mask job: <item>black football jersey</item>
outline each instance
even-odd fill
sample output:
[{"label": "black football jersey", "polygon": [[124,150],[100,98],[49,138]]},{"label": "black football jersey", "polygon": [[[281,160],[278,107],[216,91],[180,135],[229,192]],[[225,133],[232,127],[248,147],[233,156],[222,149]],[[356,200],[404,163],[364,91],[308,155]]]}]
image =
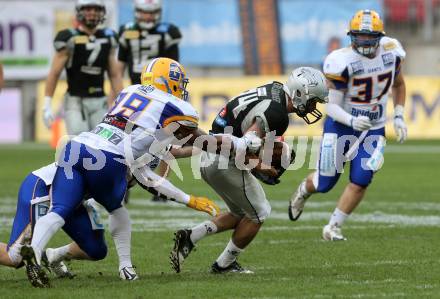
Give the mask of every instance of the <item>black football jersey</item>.
[{"label": "black football jersey", "polygon": [[255,120],[258,120],[266,133],[275,131],[277,136],[282,136],[288,128],[289,122],[288,112],[286,106],[286,95],[283,89],[283,84],[275,81],[268,84],[260,86],[254,89],[249,90],[230,100],[226,106],[222,109],[215,119],[212,125],[211,133],[224,133],[227,126],[233,127],[233,135],[237,137],[242,137]]},{"label": "black football jersey", "polygon": [[68,93],[74,96],[87,97],[99,97],[104,96],[104,91],[103,87],[104,81],[104,73],[108,68],[109,55],[112,49],[117,47],[117,36],[115,32],[108,28],[96,30],[94,35],[88,35],[78,29],[68,29],[58,32],[54,41],[54,46],[57,52],[67,48],[69,54],[69,58],[65,66],[67,74]]},{"label": "black football jersey", "polygon": [[180,41],[182,36],[180,31],[175,25],[167,23],[160,23],[151,29],[149,30],[142,29],[135,23],[129,23],[120,27],[119,36],[119,46],[118,59],[128,65],[129,74],[132,84],[140,84],[140,78],[143,67],[148,64],[150,60],[159,57],[167,57],[179,61],[179,55],[178,44]]}]

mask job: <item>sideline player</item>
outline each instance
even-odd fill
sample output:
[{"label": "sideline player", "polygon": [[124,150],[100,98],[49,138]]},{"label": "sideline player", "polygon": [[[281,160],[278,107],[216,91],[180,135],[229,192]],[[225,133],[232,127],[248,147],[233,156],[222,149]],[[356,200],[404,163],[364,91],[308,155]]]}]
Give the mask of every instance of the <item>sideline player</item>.
[{"label": "sideline player", "polygon": [[[257,234],[264,221],[270,214],[271,208],[264,191],[257,179],[250,172],[239,167],[235,158],[225,162],[225,167],[221,166],[222,160],[220,156],[202,152],[201,161],[201,171],[202,177],[217,193],[225,202],[229,209],[228,213],[223,213],[190,229],[178,230],[175,234],[175,243],[170,255],[171,265],[176,272],[180,272],[182,263],[192,250],[197,242],[209,235],[233,229],[232,237],[223,252],[212,265],[211,269],[212,273],[238,272],[243,273],[251,273],[252,271],[242,268],[237,261],[237,257],[251,242]],[[305,120],[308,125],[319,120],[322,115],[316,107],[316,103],[326,103],[328,92],[324,75],[318,70],[307,67],[301,67],[292,71],[286,83],[274,82],[249,90],[232,99],[219,113],[212,125],[212,134],[225,134],[227,127],[232,128],[232,135],[238,137],[251,132],[262,138],[271,133],[281,137],[289,126],[289,113],[294,113]],[[315,118],[310,121],[309,114]]]},{"label": "sideline player", "polygon": [[385,141],[386,107],[389,89],[392,89],[394,108],[394,126],[398,141],[402,143],[407,137],[407,129],[403,118],[405,99],[405,83],[401,67],[406,54],[400,43],[395,39],[385,36],[383,22],[375,11],[363,10],[357,12],[351,20],[348,34],[351,38],[351,47],[335,50],[324,61],[324,73],[331,82],[327,112],[320,152],[318,170],[307,177],[299,186],[291,198],[289,206],[289,217],[294,222],[300,217],[307,199],[315,192],[326,193],[335,186],[346,162],[350,161],[350,183],[346,186],[328,223],[323,229],[323,239],[329,241],[347,240],[341,233],[341,228],[347,218],[361,201],[374,175],[382,166]]},{"label": "sideline player", "polygon": [[[115,50],[117,46],[117,35],[112,29],[99,27],[105,20],[106,10],[102,0],[78,0],[76,4],[76,17],[79,24],[78,28],[66,29],[58,32],[54,41],[55,53],[50,71],[46,81],[45,100],[43,110],[43,119],[46,126],[50,128],[54,120],[51,103],[59,77],[64,67],[66,69],[68,89],[64,101],[64,114],[67,131],[69,135],[77,135],[82,132],[90,131],[101,121],[108,109],[112,104],[114,97],[123,88],[121,75],[118,71]],[[111,83],[112,91],[107,100],[104,91],[104,72],[107,72]]]},{"label": "sideline player", "polygon": [[[198,132],[198,114],[190,104],[185,101],[188,95],[186,88],[188,81],[183,67],[176,61],[166,58],[157,58],[148,65],[142,75],[142,85],[132,85],[122,91],[102,122],[93,131],[80,134],[67,143],[58,161],[58,165],[51,189],[52,207],[48,214],[40,218],[36,223],[30,247],[24,246],[28,266],[33,272],[27,276],[31,282],[37,277],[44,275],[40,266],[42,254],[47,244],[53,236],[65,223],[82,200],[86,191],[110,213],[120,208],[128,185],[127,175],[128,170],[143,187],[195,209],[208,212],[214,215],[218,212],[218,207],[207,198],[188,195],[172,185],[168,180],[162,179],[151,170],[148,164],[165,153],[168,145],[177,140],[192,138],[191,134]],[[245,147],[253,141],[251,133],[235,140],[234,148]],[[221,140],[212,136],[206,135],[207,139]]]},{"label": "sideline player", "polygon": [[134,0],[134,9],[135,21],[125,24],[120,27],[119,34],[118,68],[122,76],[127,66],[130,79],[132,84],[140,84],[141,73],[145,65],[149,63],[152,59],[159,57],[166,57],[179,62],[179,51],[178,44],[182,37],[180,31],[175,25],[168,23],[160,22],[162,9],[162,0],[152,0],[148,1],[142,0]]},{"label": "sideline player", "polygon": [[[160,21],[162,12],[162,0],[152,0],[148,1],[142,0],[134,0],[134,9],[135,21],[125,24],[120,27],[119,34],[118,69],[122,76],[128,65],[128,73],[132,84],[140,84],[141,73],[144,66],[149,63],[152,59],[159,57],[166,57],[179,62],[179,43],[182,37],[180,30],[173,24]],[[163,161],[161,161],[158,168],[159,175],[166,177],[168,174],[169,166]],[[181,153],[181,157],[187,157],[191,156],[192,148],[188,148]],[[152,201],[163,201],[159,196],[153,196]],[[127,196],[125,200],[129,200]]]}]

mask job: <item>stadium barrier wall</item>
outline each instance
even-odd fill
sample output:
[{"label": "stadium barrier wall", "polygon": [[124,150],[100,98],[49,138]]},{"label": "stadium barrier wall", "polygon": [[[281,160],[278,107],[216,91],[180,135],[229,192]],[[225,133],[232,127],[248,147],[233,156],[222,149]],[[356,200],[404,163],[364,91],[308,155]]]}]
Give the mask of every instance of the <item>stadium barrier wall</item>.
[{"label": "stadium barrier wall", "polygon": [[[405,119],[408,125],[409,139],[440,139],[440,77],[420,77],[406,76],[407,96],[405,114]],[[274,80],[284,82],[287,77],[268,77],[260,76],[258,77],[214,78],[193,78],[189,85],[190,101],[200,114],[200,125],[204,130],[209,130],[211,124],[216,115],[229,99],[243,91]],[[44,81],[38,84],[38,92],[35,122],[36,141],[47,142],[52,139],[51,132],[44,127],[41,114],[44,95]],[[312,125],[306,125],[303,120],[296,117],[291,117],[291,124],[285,136],[320,136],[322,129],[322,121]],[[56,90],[53,103],[53,108],[61,118],[62,116],[61,104],[66,88],[66,81],[60,81]],[[388,102],[387,113],[388,118],[387,125],[387,137],[395,137],[392,120],[393,111],[391,98]],[[317,105],[321,111],[325,112],[325,106]],[[65,133],[64,124],[61,124],[61,134]],[[109,89],[108,81],[105,88]]]}]

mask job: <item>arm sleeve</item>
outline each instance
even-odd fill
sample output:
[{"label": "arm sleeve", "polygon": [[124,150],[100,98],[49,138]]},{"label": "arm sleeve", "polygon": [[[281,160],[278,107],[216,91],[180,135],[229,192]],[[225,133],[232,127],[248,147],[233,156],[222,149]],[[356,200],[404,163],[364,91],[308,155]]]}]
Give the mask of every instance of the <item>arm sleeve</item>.
[{"label": "arm sleeve", "polygon": [[166,179],[156,174],[148,167],[142,167],[135,175],[134,173],[135,178],[141,187],[152,193],[166,198],[166,199],[174,201],[183,204],[187,205],[189,201],[190,196],[175,186],[170,182]]},{"label": "arm sleeve", "polygon": [[329,92],[329,103],[325,106],[327,106],[327,112],[328,116],[329,116],[336,121],[351,127],[351,124],[352,116],[343,109],[342,106],[343,98],[344,94],[341,90],[330,89]]}]

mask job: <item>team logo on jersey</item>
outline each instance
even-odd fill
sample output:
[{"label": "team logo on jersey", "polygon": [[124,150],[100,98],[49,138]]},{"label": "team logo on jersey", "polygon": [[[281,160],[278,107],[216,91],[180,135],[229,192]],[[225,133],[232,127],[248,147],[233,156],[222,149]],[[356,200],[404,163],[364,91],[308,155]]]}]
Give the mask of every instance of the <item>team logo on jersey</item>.
[{"label": "team logo on jersey", "polygon": [[154,91],[154,86],[150,85],[144,86],[146,85],[142,85],[137,88],[139,89],[143,92],[145,93],[149,93],[153,91]]},{"label": "team logo on jersey", "polygon": [[382,58],[384,66],[387,67],[392,66],[394,63],[394,57],[392,53],[386,53],[382,55]]},{"label": "team logo on jersey", "polygon": [[354,116],[365,116],[369,117],[369,119],[373,121],[378,120],[383,116],[383,109],[382,105],[375,105],[371,110],[359,109],[353,107],[351,113]]},{"label": "team logo on jersey", "polygon": [[124,38],[127,39],[137,39],[141,36],[140,35],[139,31],[135,30],[128,30],[124,32]]},{"label": "team logo on jersey", "polygon": [[82,35],[78,36],[76,36],[74,40],[74,43],[77,44],[86,44],[90,41],[89,40],[88,36]]},{"label": "team logo on jersey", "polygon": [[358,61],[350,63],[350,67],[351,65],[353,75],[356,75],[361,74],[365,72],[364,67],[362,61]]}]

